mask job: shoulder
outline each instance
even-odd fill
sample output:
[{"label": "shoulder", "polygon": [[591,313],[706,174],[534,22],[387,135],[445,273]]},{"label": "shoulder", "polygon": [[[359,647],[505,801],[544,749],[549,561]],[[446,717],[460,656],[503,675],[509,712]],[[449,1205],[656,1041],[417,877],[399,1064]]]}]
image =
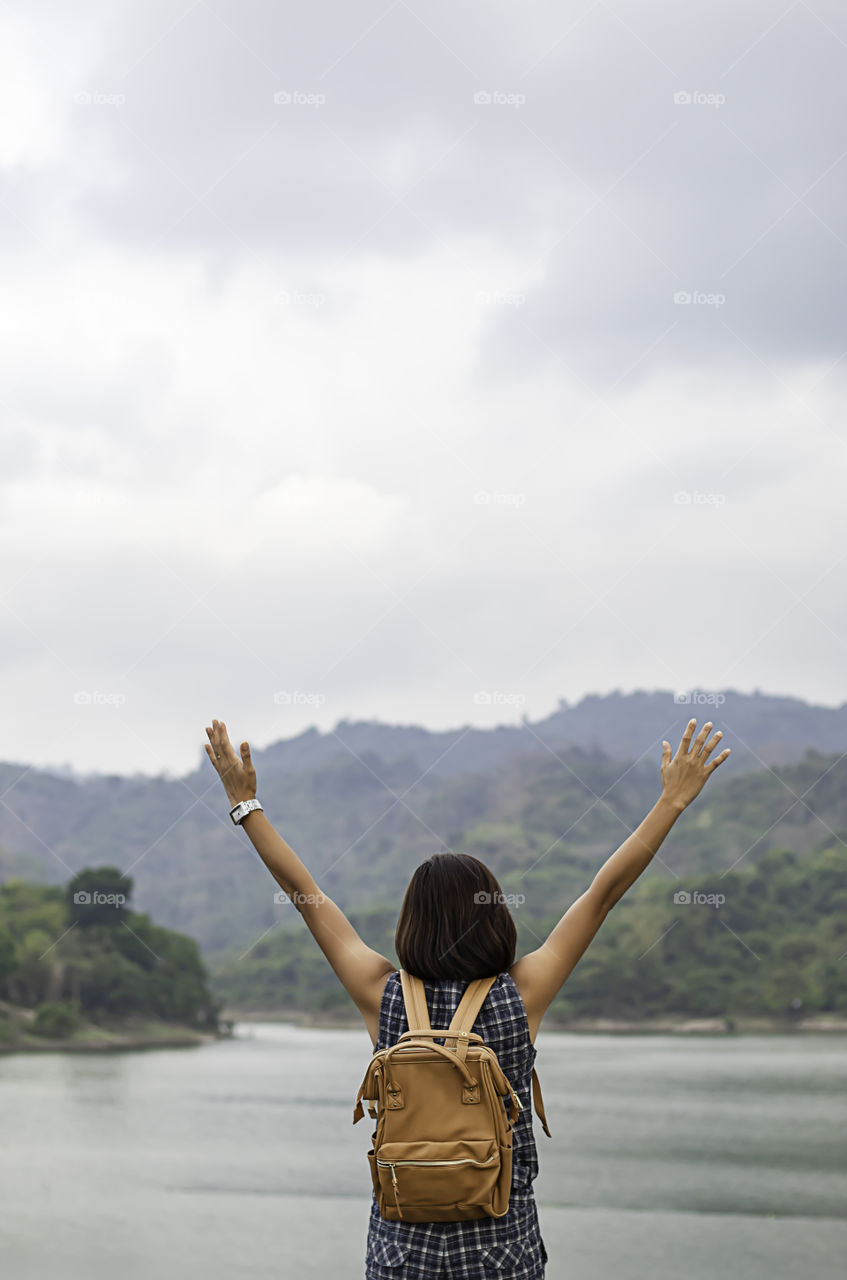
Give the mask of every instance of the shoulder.
[{"label": "shoulder", "polygon": [[402,987],[400,973],[398,969],[386,974],[381,993],[381,1000],[384,1001],[387,995],[389,997],[399,996],[402,1000]]},{"label": "shoulder", "polygon": [[486,1013],[494,1021],[504,1024],[522,1024],[527,1016],[520,990],[515,980],[509,972],[499,973],[489,992],[481,1012]]},{"label": "shoulder", "polygon": [[375,993],[377,1011],[381,1010],[391,1000],[398,999],[402,1002],[402,988],[399,970],[394,970],[380,976]]}]

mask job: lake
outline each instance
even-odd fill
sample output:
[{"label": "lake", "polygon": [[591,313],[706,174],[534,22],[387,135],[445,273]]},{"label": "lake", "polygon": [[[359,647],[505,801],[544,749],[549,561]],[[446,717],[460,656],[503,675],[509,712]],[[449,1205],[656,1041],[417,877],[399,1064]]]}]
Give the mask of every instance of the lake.
[{"label": "lake", "polygon": [[[5,1280],[114,1280],[274,1280],[313,1277],[361,1280],[370,1192],[367,1160],[371,1121],[352,1127],[352,1104],[371,1051],[366,1032],[313,1030],[278,1024],[243,1024],[236,1028],[238,1038],[198,1048],[104,1054],[35,1054],[0,1056],[0,1272]],[[542,1231],[550,1256],[547,1280],[710,1280],[724,1274],[734,1280],[843,1280],[847,1263],[847,1142],[846,1037],[842,1035],[574,1035],[541,1031],[537,1063],[553,1140],[535,1126],[542,1171],[535,1186]]]}]

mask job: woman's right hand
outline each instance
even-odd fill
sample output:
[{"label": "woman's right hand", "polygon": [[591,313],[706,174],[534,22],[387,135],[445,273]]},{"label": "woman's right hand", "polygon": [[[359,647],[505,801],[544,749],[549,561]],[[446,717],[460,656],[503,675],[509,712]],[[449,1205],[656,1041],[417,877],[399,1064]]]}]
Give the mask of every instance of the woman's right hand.
[{"label": "woman's right hand", "polygon": [[716,732],[710,741],[706,741],[713,722],[706,722],[692,743],[692,737],[697,724],[696,719],[691,719],[684,732],[676,753],[672,758],[670,743],[663,741],[661,776],[664,798],[681,812],[699,793],[708,778],[730,754],[730,748],[726,748],[711,762],[707,763],[708,757],[723,735],[721,731]]}]

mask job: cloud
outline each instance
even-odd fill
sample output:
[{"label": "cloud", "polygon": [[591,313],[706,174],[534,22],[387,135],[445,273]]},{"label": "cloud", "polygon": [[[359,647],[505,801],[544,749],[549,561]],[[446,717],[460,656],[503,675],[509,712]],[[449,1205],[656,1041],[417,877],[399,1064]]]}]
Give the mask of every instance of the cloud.
[{"label": "cloud", "polygon": [[[0,396],[4,417],[0,505],[2,690],[19,758],[152,772],[193,767],[200,747],[188,727],[218,714],[243,715],[257,744],[353,713],[445,726],[486,720],[472,696],[480,687],[519,690],[533,719],[590,689],[755,686],[836,702],[843,699],[843,324],[844,16],[834,5],[651,5],[426,6],[151,4],[40,3],[8,6],[2,25],[0,179],[5,305],[0,311]],[[323,693],[325,703],[280,711],[273,691],[294,687]],[[74,703],[78,690],[122,693],[126,702]]]},{"label": "cloud", "polygon": [[[479,378],[533,373],[556,359],[592,387],[636,382],[654,368],[717,361],[740,369],[842,354],[846,243],[838,230],[845,193],[845,23],[837,6],[799,4],[775,19],[770,5],[702,5],[689,8],[682,29],[674,6],[541,5],[530,13],[465,11],[439,4],[422,13],[403,2],[365,10],[325,4],[305,17],[285,6],[187,5],[178,15],[163,7],[126,6],[127,25],[96,25],[86,50],[76,34],[76,79],[41,42],[46,69],[39,82],[32,35],[17,16],[13,32],[27,59],[6,92],[26,99],[24,133],[7,141],[6,156],[28,155],[17,185],[23,210],[46,192],[37,175],[47,173],[76,231],[139,252],[210,257],[218,273],[250,260],[273,276],[294,245],[302,271],[331,296],[333,274],[370,252],[395,260],[475,236],[505,255],[519,237],[527,248],[518,278],[487,284],[525,293],[523,308],[493,312],[476,370]],[[49,82],[56,131],[51,145],[43,111]],[[67,13],[49,10],[64,35],[73,31]],[[84,181],[72,183],[80,155]]]}]

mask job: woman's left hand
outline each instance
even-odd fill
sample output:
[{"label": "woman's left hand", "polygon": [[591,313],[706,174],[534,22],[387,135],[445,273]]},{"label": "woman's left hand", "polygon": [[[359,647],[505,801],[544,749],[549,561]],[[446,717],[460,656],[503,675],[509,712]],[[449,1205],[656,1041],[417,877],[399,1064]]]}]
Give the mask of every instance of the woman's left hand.
[{"label": "woman's left hand", "polygon": [[241,744],[241,754],[240,759],[230,741],[224,722],[213,719],[211,728],[205,728],[210,743],[205,745],[206,752],[220,777],[229,800],[231,807],[244,800],[255,798],[257,790],[256,772],[251,759],[249,745],[246,741]]}]

